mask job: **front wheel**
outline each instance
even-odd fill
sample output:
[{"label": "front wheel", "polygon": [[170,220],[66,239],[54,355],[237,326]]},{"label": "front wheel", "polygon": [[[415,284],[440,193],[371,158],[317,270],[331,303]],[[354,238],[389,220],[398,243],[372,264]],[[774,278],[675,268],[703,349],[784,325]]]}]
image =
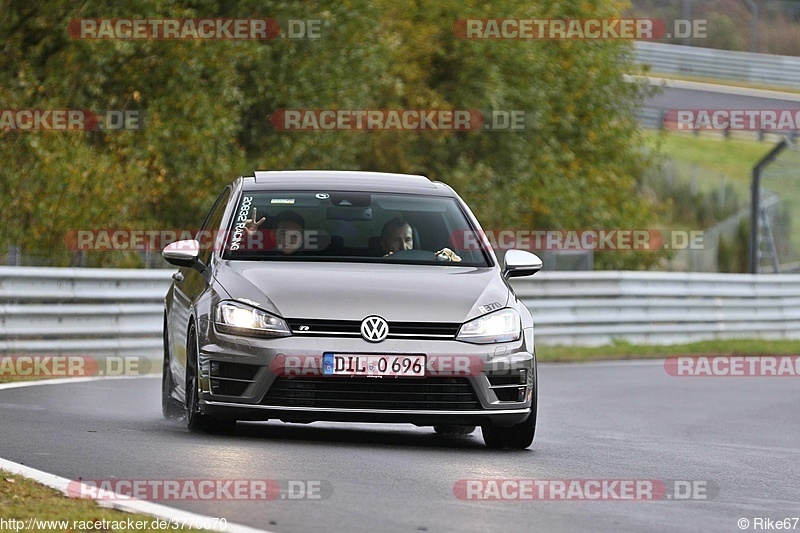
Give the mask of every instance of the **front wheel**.
[{"label": "front wheel", "polygon": [[179,418],[183,413],[183,407],[178,400],[172,397],[174,387],[170,365],[169,335],[168,335],[166,318],[165,317],[163,335],[164,349],[164,353],[162,373],[162,413],[164,417],[168,419]]},{"label": "front wheel", "polygon": [[482,426],[482,432],[484,440],[487,447],[495,449],[507,448],[512,449],[527,449],[532,443],[534,439],[536,424],[536,412],[534,406],[530,415],[527,420],[519,424],[508,427]]},{"label": "front wheel", "polygon": [[485,443],[487,447],[495,449],[506,448],[523,450],[530,447],[534,439],[536,426],[538,405],[538,373],[536,367],[536,359],[534,351],[533,362],[533,396],[531,404],[531,411],[529,416],[524,422],[508,427],[482,426],[482,432]]},{"label": "front wheel", "polygon": [[224,434],[231,434],[235,432],[236,420],[222,419],[216,419],[200,412],[199,403],[198,354],[197,341],[195,325],[193,323],[189,328],[187,350],[186,388],[185,411],[185,418],[188,429],[193,432],[200,432]]}]

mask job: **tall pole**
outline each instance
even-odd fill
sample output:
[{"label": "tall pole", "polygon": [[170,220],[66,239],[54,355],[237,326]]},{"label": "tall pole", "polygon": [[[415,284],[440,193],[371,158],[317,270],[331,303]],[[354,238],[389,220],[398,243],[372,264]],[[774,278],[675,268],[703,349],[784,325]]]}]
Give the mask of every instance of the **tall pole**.
[{"label": "tall pole", "polygon": [[[683,20],[687,22],[691,26],[691,22],[692,0],[682,0],[682,16]],[[689,37],[684,37],[682,45],[690,45],[691,41]]]},{"label": "tall pole", "polygon": [[779,143],[754,166],[752,170],[751,195],[751,218],[750,251],[749,265],[751,274],[759,274],[759,262],[758,258],[759,246],[760,185],[762,170],[775,159],[779,153],[790,145],[788,138],[784,137],[782,141]]},{"label": "tall pole", "polygon": [[751,52],[756,53],[758,52],[758,7],[754,0],[745,0],[746,3],[752,15],[751,18]]}]

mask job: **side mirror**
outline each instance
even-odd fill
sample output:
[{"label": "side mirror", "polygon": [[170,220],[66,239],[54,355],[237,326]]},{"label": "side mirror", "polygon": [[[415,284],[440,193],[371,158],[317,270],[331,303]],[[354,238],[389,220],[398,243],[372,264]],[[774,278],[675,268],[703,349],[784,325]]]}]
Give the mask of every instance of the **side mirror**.
[{"label": "side mirror", "polygon": [[506,252],[504,260],[503,276],[507,279],[513,277],[520,277],[533,275],[542,269],[543,263],[541,259],[533,253],[521,250],[513,249]]},{"label": "side mirror", "polygon": [[162,257],[171,264],[181,267],[187,267],[194,268],[200,271],[204,270],[205,266],[199,258],[200,244],[197,240],[183,240],[174,242],[165,247],[162,252]]}]

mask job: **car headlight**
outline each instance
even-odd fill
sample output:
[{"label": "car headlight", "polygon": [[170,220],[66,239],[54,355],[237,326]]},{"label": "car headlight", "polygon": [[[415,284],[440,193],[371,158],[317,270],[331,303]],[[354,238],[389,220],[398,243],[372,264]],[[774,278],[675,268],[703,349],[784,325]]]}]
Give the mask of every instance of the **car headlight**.
[{"label": "car headlight", "polygon": [[291,330],[283,319],[242,303],[230,301],[222,301],[215,307],[215,327],[220,332],[238,335],[262,337],[278,337],[291,336]]},{"label": "car headlight", "polygon": [[521,320],[519,314],[514,309],[506,308],[474,319],[462,325],[456,338],[458,340],[473,343],[481,344],[507,342],[518,340],[521,334]]}]

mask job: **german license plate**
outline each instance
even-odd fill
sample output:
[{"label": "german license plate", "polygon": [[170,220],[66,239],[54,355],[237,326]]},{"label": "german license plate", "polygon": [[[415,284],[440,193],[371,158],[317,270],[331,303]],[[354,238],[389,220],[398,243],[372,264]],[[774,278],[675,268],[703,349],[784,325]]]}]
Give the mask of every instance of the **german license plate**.
[{"label": "german license plate", "polygon": [[426,355],[388,355],[366,354],[345,354],[323,353],[323,373],[327,375],[389,377],[403,376],[408,377],[425,377]]}]

